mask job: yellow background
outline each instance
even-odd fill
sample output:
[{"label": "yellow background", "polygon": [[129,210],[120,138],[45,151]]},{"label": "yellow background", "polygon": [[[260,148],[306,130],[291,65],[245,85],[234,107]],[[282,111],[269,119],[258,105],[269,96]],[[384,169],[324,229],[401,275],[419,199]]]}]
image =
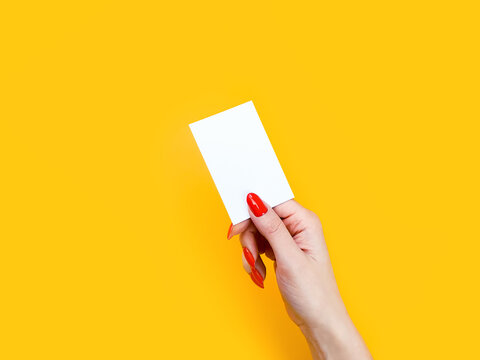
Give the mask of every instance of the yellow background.
[{"label": "yellow background", "polygon": [[479,12],[474,1],[340,1],[336,2],[214,1],[4,1],[0,6],[0,159],[1,171],[0,206],[0,359],[308,359],[305,341],[285,314],[269,264],[265,291],[256,288],[242,268],[239,240],[225,241],[229,219],[186,124],[253,99],[298,201],[317,212],[322,220],[339,287],[352,317],[376,359],[474,358],[478,355],[479,257]]}]

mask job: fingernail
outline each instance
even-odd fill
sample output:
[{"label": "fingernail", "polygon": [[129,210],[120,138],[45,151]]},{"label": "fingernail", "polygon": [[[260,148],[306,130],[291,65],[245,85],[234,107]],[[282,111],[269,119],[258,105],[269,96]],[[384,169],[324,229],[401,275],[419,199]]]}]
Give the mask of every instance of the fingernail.
[{"label": "fingernail", "polygon": [[259,271],[256,269],[255,264],[255,260],[252,254],[247,247],[243,247],[243,254],[245,259],[250,267],[250,276],[253,282],[258,286],[264,289],[263,278]]},{"label": "fingernail", "polygon": [[267,212],[267,208],[266,207],[262,201],[259,196],[254,193],[249,193],[246,200],[248,205],[250,209],[256,217],[259,217],[263,215]]},{"label": "fingernail", "polygon": [[227,235],[227,240],[229,240],[231,236],[232,226],[233,228],[233,223],[231,223],[228,230]]},{"label": "fingernail", "polygon": [[244,256],[250,266],[251,267],[255,267],[255,260],[252,254],[247,247],[244,247],[243,250]]},{"label": "fingernail", "polygon": [[252,271],[250,274],[250,276],[253,282],[258,286],[263,289],[264,288],[263,279],[263,278],[259,272],[255,267],[252,267]]}]

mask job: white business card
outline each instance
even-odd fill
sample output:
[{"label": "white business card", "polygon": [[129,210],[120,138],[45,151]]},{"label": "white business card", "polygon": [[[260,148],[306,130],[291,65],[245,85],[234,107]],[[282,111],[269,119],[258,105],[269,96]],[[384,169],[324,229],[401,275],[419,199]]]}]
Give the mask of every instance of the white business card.
[{"label": "white business card", "polygon": [[272,207],[282,203],[294,197],[290,187],[254,106],[252,101],[246,103],[193,123],[189,125],[215,184],[233,224],[236,224],[249,218],[246,201],[247,194],[252,192],[258,195]]}]

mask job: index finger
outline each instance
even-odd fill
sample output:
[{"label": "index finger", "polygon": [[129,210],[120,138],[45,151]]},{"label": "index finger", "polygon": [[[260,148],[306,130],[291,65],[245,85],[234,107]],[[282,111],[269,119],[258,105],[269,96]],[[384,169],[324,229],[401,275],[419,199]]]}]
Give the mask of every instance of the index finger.
[{"label": "index finger", "polygon": [[232,238],[233,236],[238,235],[244,232],[249,226],[251,222],[250,218],[235,225],[231,224],[227,234],[227,238],[228,240]]}]

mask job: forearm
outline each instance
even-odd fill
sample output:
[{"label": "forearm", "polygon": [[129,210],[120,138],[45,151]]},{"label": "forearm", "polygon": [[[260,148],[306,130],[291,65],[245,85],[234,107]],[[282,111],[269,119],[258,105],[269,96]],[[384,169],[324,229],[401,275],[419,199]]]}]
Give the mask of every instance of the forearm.
[{"label": "forearm", "polygon": [[372,358],[362,338],[356,329],[353,323],[349,319],[338,323],[333,326],[328,328],[301,328],[309,346],[314,360],[371,360]]}]

